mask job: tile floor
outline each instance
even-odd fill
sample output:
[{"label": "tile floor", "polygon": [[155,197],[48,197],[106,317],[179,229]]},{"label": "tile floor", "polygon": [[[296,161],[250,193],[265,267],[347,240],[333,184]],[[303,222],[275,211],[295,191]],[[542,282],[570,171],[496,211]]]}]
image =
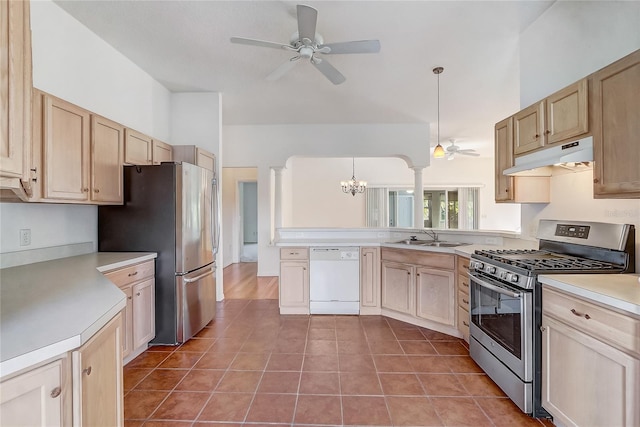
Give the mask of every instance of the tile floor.
[{"label": "tile floor", "polygon": [[550,422],[532,419],[524,415],[480,369],[469,357],[465,342],[453,337],[381,316],[279,316],[277,300],[228,300],[218,304],[216,319],[193,339],[179,347],[158,346],[150,348],[124,368],[124,400],[125,426],[223,426],[295,425],[334,426],[338,425],[413,426],[551,426]]}]

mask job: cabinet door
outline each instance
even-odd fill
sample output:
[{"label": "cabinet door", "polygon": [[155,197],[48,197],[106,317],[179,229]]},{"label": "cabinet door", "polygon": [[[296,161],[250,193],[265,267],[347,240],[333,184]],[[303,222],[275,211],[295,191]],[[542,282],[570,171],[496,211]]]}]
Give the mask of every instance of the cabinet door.
[{"label": "cabinet door", "polygon": [[546,98],[546,128],[545,132],[547,145],[585,134],[588,130],[588,86],[587,79],[583,79],[563,89]]},{"label": "cabinet door", "polygon": [[28,183],[29,163],[31,132],[31,97],[32,80],[31,63],[31,37],[29,21],[30,14],[28,1],[1,1],[0,6],[0,69],[4,71],[0,84],[0,176],[18,178]]},{"label": "cabinet door", "polygon": [[361,290],[360,301],[361,307],[380,307],[380,252],[379,248],[371,247],[361,247],[360,270],[360,278]]},{"label": "cabinet door", "polygon": [[419,267],[416,270],[416,284],[417,290],[416,315],[423,318],[447,325],[454,326],[456,317],[455,304],[456,299],[455,274],[453,271],[449,271]]},{"label": "cabinet door", "polygon": [[125,156],[124,161],[126,164],[137,165],[148,165],[152,164],[152,139],[146,135],[128,128],[125,131]]},{"label": "cabinet door", "polygon": [[172,155],[172,146],[161,141],[155,139],[153,140],[152,155],[152,163],[156,165],[160,164],[163,162],[168,162],[172,161],[173,156]]},{"label": "cabinet door", "polygon": [[382,293],[381,307],[409,314],[414,315],[415,311],[414,287],[414,268],[408,265],[390,262],[383,262],[381,270],[382,276],[381,281]]},{"label": "cabinet door", "polygon": [[89,160],[90,138],[90,116],[89,112],[67,102],[49,95],[45,95],[43,100],[44,106],[43,138],[44,158],[43,164],[44,172],[44,197],[48,199],[56,199],[80,201],[85,201],[89,199]]},{"label": "cabinet door", "polygon": [[0,384],[0,425],[16,427],[24,426],[33,427],[39,426],[46,427],[63,426],[63,413],[62,409],[63,403],[62,388],[62,361],[58,361],[52,363],[17,376]]},{"label": "cabinet door", "polygon": [[154,279],[150,279],[136,284],[132,286],[133,308],[133,349],[137,349],[141,346],[145,345],[155,337],[155,292]]},{"label": "cabinet door", "polygon": [[553,319],[543,315],[542,323],[543,331],[542,354],[542,406],[558,420],[568,426],[640,426],[640,385],[638,381],[640,374],[640,361],[596,339]]},{"label": "cabinet door", "polygon": [[114,122],[98,116],[91,115],[91,200],[97,202],[104,202],[123,203],[123,173],[124,127]]},{"label": "cabinet door", "polygon": [[503,202],[513,200],[513,177],[503,175],[503,171],[513,166],[514,159],[513,156],[513,117],[509,117],[495,125],[495,202]]},{"label": "cabinet door", "polygon": [[122,326],[121,315],[119,314],[78,349],[72,352],[73,374],[73,426],[123,426],[122,345]]},{"label": "cabinet door", "polygon": [[196,165],[215,172],[215,156],[211,153],[207,152],[207,151],[200,148],[196,148]]},{"label": "cabinet door", "polygon": [[630,55],[597,72],[592,76],[593,104],[592,126],[594,142],[594,198],[640,198],[640,144],[637,139],[640,134],[640,96],[638,88],[640,87],[640,49]]},{"label": "cabinet door", "polygon": [[544,125],[544,102],[541,101],[522,110],[514,115],[514,154],[517,155],[526,153],[537,149],[544,146],[545,140],[543,133]]},{"label": "cabinet door", "polygon": [[133,291],[131,286],[120,288],[126,295],[126,305],[122,315],[122,338],[123,358],[126,358],[131,352],[133,348]]},{"label": "cabinet door", "polygon": [[309,307],[309,285],[308,262],[304,261],[282,261],[280,265],[280,306],[285,307]]}]

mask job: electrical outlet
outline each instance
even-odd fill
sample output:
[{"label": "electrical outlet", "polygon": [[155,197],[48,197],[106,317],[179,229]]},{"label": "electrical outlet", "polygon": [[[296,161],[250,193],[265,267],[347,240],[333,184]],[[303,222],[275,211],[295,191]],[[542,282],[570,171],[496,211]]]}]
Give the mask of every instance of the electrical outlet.
[{"label": "electrical outlet", "polygon": [[20,246],[27,246],[31,244],[31,230],[29,229],[20,229]]},{"label": "electrical outlet", "polygon": [[379,238],[383,238],[385,237],[385,233],[383,232],[379,232],[378,234],[377,232],[377,237]]},{"label": "electrical outlet", "polygon": [[486,237],[485,239],[485,243],[491,245],[497,245],[498,243],[498,239],[494,237]]}]

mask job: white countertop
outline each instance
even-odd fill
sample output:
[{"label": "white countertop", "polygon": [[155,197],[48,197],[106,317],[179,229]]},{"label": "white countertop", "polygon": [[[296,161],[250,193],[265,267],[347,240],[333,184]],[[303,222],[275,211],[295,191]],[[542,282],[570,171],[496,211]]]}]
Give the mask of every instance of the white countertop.
[{"label": "white countertop", "polygon": [[126,306],[125,293],[100,273],[156,258],[156,253],[92,253],[84,255],[25,265],[0,270],[0,377],[7,375],[79,347]]},{"label": "white countertop", "polygon": [[548,275],[541,275],[537,278],[541,283],[575,295],[581,297],[625,311],[633,314],[640,315],[640,285],[638,274],[550,274]]}]

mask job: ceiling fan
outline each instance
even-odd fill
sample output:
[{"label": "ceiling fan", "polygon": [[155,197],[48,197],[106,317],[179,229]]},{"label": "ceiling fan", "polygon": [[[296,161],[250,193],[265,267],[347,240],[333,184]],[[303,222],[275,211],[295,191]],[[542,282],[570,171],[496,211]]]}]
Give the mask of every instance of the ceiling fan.
[{"label": "ceiling fan", "polygon": [[451,145],[446,148],[447,160],[452,160],[456,154],[466,155],[471,156],[479,156],[480,154],[476,152],[472,149],[462,149],[457,145],[455,143],[455,139],[450,139]]},{"label": "ceiling fan", "polygon": [[267,80],[273,81],[278,79],[292,69],[302,58],[306,59],[328,79],[335,85],[343,83],[346,79],[342,74],[325,59],[319,57],[320,55],[337,54],[376,53],[380,50],[380,40],[371,40],[353,41],[325,44],[322,36],[316,32],[317,16],[317,10],[309,6],[303,5],[297,5],[297,11],[298,31],[291,36],[289,44],[285,44],[239,37],[232,37],[230,42],[234,43],[288,50],[297,54],[280,66],[267,76]]}]

